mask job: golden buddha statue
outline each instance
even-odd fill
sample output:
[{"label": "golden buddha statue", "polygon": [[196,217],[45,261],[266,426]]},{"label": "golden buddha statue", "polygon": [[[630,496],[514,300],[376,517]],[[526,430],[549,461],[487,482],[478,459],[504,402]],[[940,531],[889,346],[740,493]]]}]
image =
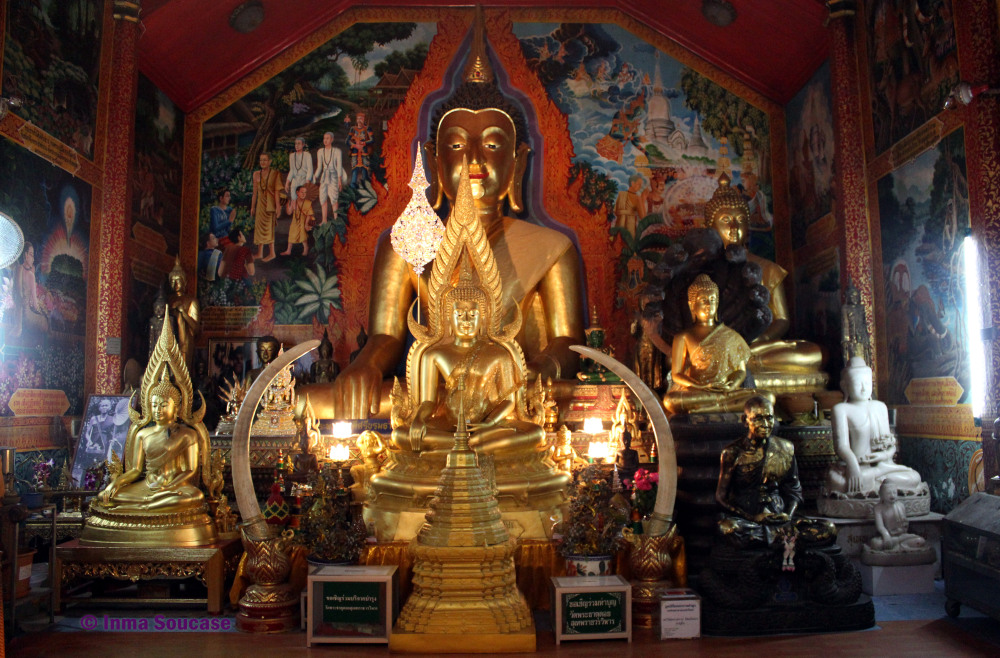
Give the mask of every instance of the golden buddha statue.
[{"label": "golden buddha statue", "polygon": [[[789,314],[783,284],[787,272],[776,263],[747,252],[747,262],[759,265],[762,271],[761,282],[770,294],[769,310],[772,316],[771,323],[751,344],[750,370],[758,387],[779,391],[822,390],[830,377],[820,370],[823,364],[822,350],[818,345],[802,340],[783,340],[790,326]],[[730,178],[724,174],[719,177],[719,186],[705,207],[705,224],[716,231],[726,248],[732,245],[746,246],[749,239],[749,208],[742,194],[731,186]]]},{"label": "golden buddha statue", "polygon": [[193,365],[193,360],[195,345],[195,340],[200,330],[200,306],[196,296],[187,293],[187,277],[181,265],[178,257],[175,261],[175,266],[168,275],[167,280],[169,290],[167,294],[167,313],[175,324],[176,330],[176,342],[184,360],[185,365],[190,369]]},{"label": "golden buddha statue", "polygon": [[216,539],[215,524],[209,516],[206,498],[199,485],[199,474],[211,496],[218,495],[222,477],[214,477],[210,457],[208,433],[202,421],[205,410],[204,398],[197,412],[192,410],[192,386],[178,346],[174,340],[169,321],[164,321],[163,329],[144,377],[140,395],[140,412],[130,403],[131,426],[127,436],[121,469],[115,469],[110,483],[97,497],[90,510],[80,543],[150,546],[193,546],[211,543]]},{"label": "golden buddha statue", "polygon": [[[431,196],[437,209],[446,197],[453,206],[457,198],[463,160],[467,160],[473,189],[474,210],[483,227],[496,260],[502,282],[502,307],[507,315],[517,306],[524,320],[517,339],[525,353],[529,376],[571,377],[577,372],[578,357],[568,346],[583,342],[583,294],[578,253],[570,239],[556,230],[503,215],[506,200],[515,213],[523,212],[522,185],[529,152],[527,126],[523,113],[500,93],[487,58],[482,27],[478,23],[463,82],[435,113],[431,138],[424,146],[431,182]],[[418,285],[416,276],[404,260],[392,250],[387,232],[376,247],[369,306],[368,341],[355,360],[343,370],[332,386],[332,395],[320,409],[318,397],[312,396],[320,417],[365,418],[378,412],[382,379],[400,363],[406,339],[406,317]]]},{"label": "golden buddha statue", "polygon": [[502,317],[502,278],[473,203],[474,190],[465,168],[454,207],[430,275],[428,325],[420,325],[411,313],[409,327],[416,340],[407,358],[407,393],[404,397],[397,388],[392,416],[396,423],[391,436],[392,451],[382,471],[371,477],[372,496],[367,507],[367,520],[374,520],[378,537],[408,538],[420,525],[404,528],[399,516],[409,512],[411,521],[422,523],[428,498],[434,493],[447,453],[452,447],[460,410],[468,422],[469,446],[480,454],[493,455],[501,509],[511,514],[524,512],[521,521],[529,535],[544,537],[545,521],[564,500],[569,475],[557,469],[547,456],[546,439],[537,410],[529,411],[525,359],[515,338],[522,322],[519,313],[505,326]]},{"label": "golden buddha statue", "polygon": [[705,413],[740,410],[748,399],[756,395],[774,396],[751,388],[742,388],[746,375],[747,364],[751,356],[750,348],[738,333],[717,320],[719,289],[707,274],[700,274],[688,288],[688,301],[694,325],[674,336],[672,349],[671,374],[673,383],[664,397],[664,403],[669,413],[700,412]]}]

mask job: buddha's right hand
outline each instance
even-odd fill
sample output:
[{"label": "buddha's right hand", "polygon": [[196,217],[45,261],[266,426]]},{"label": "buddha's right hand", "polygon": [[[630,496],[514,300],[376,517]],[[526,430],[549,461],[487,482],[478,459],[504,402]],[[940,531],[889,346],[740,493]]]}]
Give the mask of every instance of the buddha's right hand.
[{"label": "buddha's right hand", "polygon": [[333,383],[332,388],[333,414],[336,419],[365,419],[378,413],[381,394],[382,372],[375,367],[355,361],[345,369]]}]

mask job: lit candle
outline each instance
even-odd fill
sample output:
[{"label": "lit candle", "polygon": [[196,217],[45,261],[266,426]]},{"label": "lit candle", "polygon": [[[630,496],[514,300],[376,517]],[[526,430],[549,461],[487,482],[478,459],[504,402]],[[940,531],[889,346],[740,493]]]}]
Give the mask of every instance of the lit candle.
[{"label": "lit candle", "polygon": [[343,443],[336,443],[330,447],[329,454],[329,460],[336,462],[343,462],[349,460],[349,447]]},{"label": "lit candle", "polygon": [[596,417],[585,418],[583,429],[583,432],[593,435],[600,433],[604,431],[602,419]]},{"label": "lit candle", "polygon": [[588,448],[588,457],[595,462],[599,463],[608,458],[609,454],[609,444],[605,441],[590,441]]},{"label": "lit candle", "polygon": [[334,422],[332,433],[332,438],[343,441],[342,440],[350,438],[352,434],[352,424],[347,421]]}]

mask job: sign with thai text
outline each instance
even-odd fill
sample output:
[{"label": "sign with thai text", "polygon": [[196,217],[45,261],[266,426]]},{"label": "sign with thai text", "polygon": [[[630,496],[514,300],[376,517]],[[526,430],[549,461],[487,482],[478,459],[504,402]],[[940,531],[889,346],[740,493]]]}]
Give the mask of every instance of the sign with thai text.
[{"label": "sign with thai text", "polygon": [[381,584],[377,582],[323,582],[322,587],[322,618],[325,623],[378,624],[382,621],[382,608],[380,602]]},{"label": "sign with thai text", "polygon": [[625,630],[624,592],[585,592],[581,593],[566,593],[562,594],[563,618],[563,633],[567,635],[578,634],[619,633]]}]

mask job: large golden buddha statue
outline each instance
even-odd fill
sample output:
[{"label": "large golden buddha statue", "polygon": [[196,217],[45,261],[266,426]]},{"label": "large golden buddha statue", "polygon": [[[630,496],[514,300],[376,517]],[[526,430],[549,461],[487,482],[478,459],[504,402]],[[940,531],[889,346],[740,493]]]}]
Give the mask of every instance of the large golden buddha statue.
[{"label": "large golden buddha statue", "polygon": [[520,522],[528,536],[544,537],[548,519],[564,500],[569,474],[558,470],[548,456],[541,421],[545,410],[539,399],[529,404],[526,382],[527,364],[515,337],[520,331],[521,317],[516,307],[513,320],[504,325],[502,300],[504,287],[500,271],[473,203],[474,189],[466,169],[460,180],[456,201],[430,275],[426,326],[419,324],[411,313],[409,327],[416,340],[407,357],[407,394],[394,400],[392,450],[382,471],[371,478],[371,497],[366,507],[366,520],[375,522],[379,539],[410,539],[423,522],[427,501],[436,489],[448,452],[454,444],[455,429],[460,415],[467,420],[470,448],[493,457],[497,492],[504,515]]},{"label": "large golden buddha statue", "polygon": [[740,334],[717,320],[719,301],[719,288],[707,274],[700,274],[688,288],[688,299],[693,323],[691,327],[675,335],[673,340],[671,366],[672,384],[663,401],[670,413],[739,411],[748,399],[756,395],[765,395],[773,404],[773,395],[742,386],[746,377],[747,364],[751,356],[750,348]]},{"label": "large golden buddha statue", "polygon": [[196,412],[192,410],[192,385],[180,351],[171,331],[166,319],[139,392],[140,412],[130,404],[131,425],[127,436],[121,468],[91,506],[80,543],[149,546],[194,546],[212,543],[216,538],[215,526],[209,515],[205,495],[199,485],[199,474],[212,497],[219,493],[222,478],[212,478],[208,433],[202,421],[205,410],[204,399]]},{"label": "large golden buddha statue", "polygon": [[[823,364],[823,355],[819,346],[804,340],[787,340],[783,339],[790,326],[789,313],[783,286],[787,272],[776,263],[747,252],[747,262],[759,265],[762,271],[761,282],[770,294],[769,308],[772,316],[770,324],[750,345],[752,356],[749,366],[757,386],[776,391],[823,390],[829,376],[820,370]],[[705,206],[705,225],[715,230],[727,248],[733,245],[746,246],[749,239],[749,208],[742,194],[732,187],[729,177],[724,174],[719,178],[719,187]]]},{"label": "large golden buddha statue", "polygon": [[[525,353],[529,374],[557,378],[574,376],[579,359],[568,347],[583,342],[582,288],[577,250],[570,240],[559,231],[503,215],[506,201],[514,212],[523,212],[522,183],[528,157],[527,126],[522,112],[499,92],[487,59],[482,27],[478,23],[463,82],[435,113],[431,138],[424,146],[431,179],[431,196],[436,207],[456,201],[463,159],[468,161],[475,211],[484,229],[496,261],[502,286],[502,307],[507,313],[517,306],[524,320],[517,338]],[[312,396],[318,417],[365,418],[378,412],[382,380],[402,359],[406,336],[406,317],[417,288],[417,277],[404,260],[393,251],[388,232],[381,237],[376,249],[369,305],[368,341],[357,357],[333,383],[331,399]]]}]

